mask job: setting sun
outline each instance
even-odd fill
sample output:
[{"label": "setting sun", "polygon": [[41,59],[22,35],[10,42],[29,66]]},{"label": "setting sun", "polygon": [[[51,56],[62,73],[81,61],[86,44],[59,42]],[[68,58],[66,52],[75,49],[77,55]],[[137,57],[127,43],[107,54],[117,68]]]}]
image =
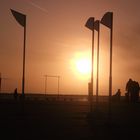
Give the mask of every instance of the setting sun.
[{"label": "setting sun", "polygon": [[91,70],[91,64],[90,55],[89,51],[85,51],[87,52],[82,52],[78,53],[80,52],[75,53],[71,60],[71,68],[72,70],[75,74],[77,76],[81,78],[81,77],[85,79],[85,78],[89,78]]},{"label": "setting sun", "polygon": [[90,72],[90,68],[91,70],[90,66],[91,68],[89,60],[85,58],[81,59],[80,59],[76,61],[76,67],[79,73],[80,72],[82,74],[89,74]]}]

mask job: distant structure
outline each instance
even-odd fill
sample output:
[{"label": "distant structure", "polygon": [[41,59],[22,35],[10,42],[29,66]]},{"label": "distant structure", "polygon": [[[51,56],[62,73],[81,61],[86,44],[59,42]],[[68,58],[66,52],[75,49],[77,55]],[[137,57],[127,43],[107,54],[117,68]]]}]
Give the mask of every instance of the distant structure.
[{"label": "distant structure", "polygon": [[2,82],[3,80],[7,80],[9,78],[3,78],[1,72],[0,75],[0,94],[2,90]]},{"label": "distant structure", "polygon": [[58,88],[57,86],[57,93],[59,98],[60,90],[60,76],[52,75],[44,75],[45,79],[45,94],[47,94],[47,80],[49,77],[52,78],[57,78],[57,81],[58,85],[57,83]]}]

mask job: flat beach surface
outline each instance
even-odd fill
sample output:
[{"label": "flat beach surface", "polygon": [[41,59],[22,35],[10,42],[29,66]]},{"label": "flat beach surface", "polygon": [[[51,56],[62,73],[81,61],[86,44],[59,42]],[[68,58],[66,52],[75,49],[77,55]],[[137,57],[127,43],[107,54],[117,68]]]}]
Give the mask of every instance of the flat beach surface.
[{"label": "flat beach surface", "polygon": [[98,111],[94,109],[95,105],[93,105],[93,113],[89,114],[89,105],[88,101],[81,101],[69,100],[66,97],[65,100],[59,100],[47,99],[39,100],[32,96],[29,98],[25,98],[23,103],[20,99],[16,100],[13,98],[0,98],[0,124],[1,136],[3,140],[6,139],[29,140],[54,140],[58,139],[63,140],[79,140],[110,139],[114,140],[115,139],[133,139],[139,137],[140,127],[140,103],[133,104],[129,104],[125,102],[121,101],[122,102],[116,102],[112,103],[111,116],[108,117],[108,102],[101,102],[100,101]]}]

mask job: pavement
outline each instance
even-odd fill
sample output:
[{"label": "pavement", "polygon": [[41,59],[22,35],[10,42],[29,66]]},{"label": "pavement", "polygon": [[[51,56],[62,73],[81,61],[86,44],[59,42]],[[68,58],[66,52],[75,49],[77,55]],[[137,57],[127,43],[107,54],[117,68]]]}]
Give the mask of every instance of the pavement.
[{"label": "pavement", "polygon": [[99,107],[97,111],[94,107],[92,113],[90,112],[89,105],[88,101],[60,101],[54,100],[56,101],[40,100],[24,100],[23,102],[19,100],[9,99],[0,99],[0,129],[2,140],[16,139],[17,140],[54,140],[58,139],[63,140],[85,140],[108,139],[106,140],[113,139],[111,140],[118,139],[133,139],[139,137],[140,127],[140,104],[114,103],[112,105],[111,116],[108,116],[108,103],[99,103]]}]

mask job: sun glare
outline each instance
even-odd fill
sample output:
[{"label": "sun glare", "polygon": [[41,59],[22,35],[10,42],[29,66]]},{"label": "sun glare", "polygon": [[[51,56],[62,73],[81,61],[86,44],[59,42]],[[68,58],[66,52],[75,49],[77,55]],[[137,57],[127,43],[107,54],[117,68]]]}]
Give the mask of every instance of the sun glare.
[{"label": "sun glare", "polygon": [[77,69],[79,73],[84,74],[89,74],[90,72],[91,67],[90,69],[91,66],[90,65],[90,61],[88,59],[84,58],[77,60],[76,63],[76,69]]},{"label": "sun glare", "polygon": [[88,80],[90,76],[91,70],[91,60],[89,51],[86,51],[82,52],[78,52],[74,54],[71,60],[71,69],[78,78],[86,79]]}]

